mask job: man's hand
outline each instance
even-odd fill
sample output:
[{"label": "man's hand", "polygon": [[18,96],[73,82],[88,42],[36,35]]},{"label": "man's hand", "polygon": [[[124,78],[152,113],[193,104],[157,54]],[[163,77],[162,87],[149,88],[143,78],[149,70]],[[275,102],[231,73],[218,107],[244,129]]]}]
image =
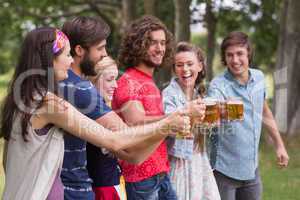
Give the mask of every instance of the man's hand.
[{"label": "man's hand", "polygon": [[285,148],[284,147],[280,147],[276,149],[277,163],[280,168],[284,168],[288,166],[289,158],[288,154]]}]

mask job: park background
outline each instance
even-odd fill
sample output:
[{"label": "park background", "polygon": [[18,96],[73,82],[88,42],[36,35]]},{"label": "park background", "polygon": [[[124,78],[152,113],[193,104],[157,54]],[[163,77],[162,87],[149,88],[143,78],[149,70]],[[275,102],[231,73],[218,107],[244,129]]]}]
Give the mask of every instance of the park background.
[{"label": "park background", "polygon": [[[264,132],[262,136],[260,148],[260,166],[264,189],[263,200],[295,200],[300,199],[300,115],[300,74],[298,68],[300,64],[300,0],[294,0],[152,0],[66,0],[62,1],[56,0],[0,0],[0,28],[1,32],[0,47],[0,101],[3,100],[13,72],[21,42],[27,32],[37,27],[44,26],[61,27],[66,20],[78,15],[100,16],[110,25],[112,32],[108,40],[108,53],[116,58],[121,38],[128,24],[133,20],[145,14],[154,15],[161,19],[173,33],[176,41],[190,41],[199,46],[206,52],[207,62],[207,84],[216,75],[222,72],[224,68],[220,61],[219,45],[225,35],[231,31],[239,30],[248,33],[255,48],[254,58],[252,66],[260,69],[267,75],[268,101],[276,118],[281,133],[287,147],[290,158],[290,163],[288,169],[279,169],[276,165],[276,159],[272,143]],[[171,66],[163,66],[165,67],[154,74],[158,85],[161,89],[166,86],[171,77]],[[5,178],[3,168],[0,166],[0,196],[2,196]],[[3,138],[0,138],[0,158],[2,161]]]}]

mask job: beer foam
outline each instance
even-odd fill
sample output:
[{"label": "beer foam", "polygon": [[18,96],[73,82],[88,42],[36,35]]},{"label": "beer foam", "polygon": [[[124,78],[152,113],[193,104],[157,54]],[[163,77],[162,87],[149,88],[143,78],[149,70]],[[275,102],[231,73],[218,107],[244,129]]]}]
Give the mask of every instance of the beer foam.
[{"label": "beer foam", "polygon": [[229,100],[225,103],[230,104],[242,104],[244,103],[240,100]]},{"label": "beer foam", "polygon": [[215,102],[211,100],[205,100],[204,103],[206,106],[211,106],[216,105],[216,102]]}]

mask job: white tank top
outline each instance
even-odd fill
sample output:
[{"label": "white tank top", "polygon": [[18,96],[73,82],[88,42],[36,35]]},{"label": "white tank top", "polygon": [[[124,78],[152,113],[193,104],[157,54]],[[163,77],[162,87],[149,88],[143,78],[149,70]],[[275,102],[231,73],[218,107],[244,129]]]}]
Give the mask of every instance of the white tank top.
[{"label": "white tank top", "polygon": [[7,152],[7,159],[5,168],[6,170],[5,186],[3,196],[3,200],[45,200],[48,196],[58,171],[62,166],[64,151],[63,131],[54,126],[50,129],[46,135],[37,135],[31,125],[28,126],[28,133],[27,137],[28,141],[26,143],[24,140],[21,133],[21,125],[19,117],[16,117],[11,134],[11,137],[8,143]]}]

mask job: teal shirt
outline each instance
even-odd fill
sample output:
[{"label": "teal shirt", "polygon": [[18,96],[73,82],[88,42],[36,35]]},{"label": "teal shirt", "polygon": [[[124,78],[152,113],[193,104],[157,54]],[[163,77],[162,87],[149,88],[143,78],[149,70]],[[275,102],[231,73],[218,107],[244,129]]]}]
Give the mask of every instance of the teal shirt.
[{"label": "teal shirt", "polygon": [[227,70],[222,74],[213,79],[209,85],[208,96],[223,100],[230,97],[239,97],[243,101],[244,107],[244,120],[240,122],[222,122],[221,125],[216,132],[211,138],[211,151],[210,155],[213,168],[229,177],[239,180],[247,180],[254,179],[255,175],[255,171],[258,166],[258,154],[259,142],[261,134],[263,105],[266,95],[266,89],[264,76],[261,71],[254,69],[249,69],[249,81],[244,85],[240,84],[237,80],[235,80],[231,73]]}]

